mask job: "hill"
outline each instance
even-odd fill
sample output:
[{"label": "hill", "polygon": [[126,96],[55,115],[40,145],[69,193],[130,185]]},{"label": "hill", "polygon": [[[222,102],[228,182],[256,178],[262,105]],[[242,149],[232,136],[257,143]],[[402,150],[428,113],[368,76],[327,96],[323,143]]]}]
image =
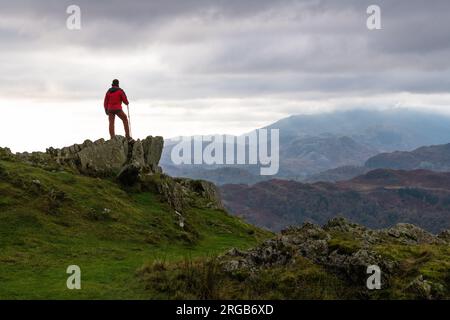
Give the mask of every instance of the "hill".
[{"label": "hill", "polygon": [[[246,248],[271,235],[229,215],[222,209],[213,184],[185,179],[174,179],[161,173],[157,163],[162,147],[162,139],[150,137],[130,145],[120,137],[114,140],[89,142],[61,149],[50,149],[45,153],[22,154],[14,155],[7,149],[0,149],[0,276],[1,280],[0,299],[123,299],[148,298],[153,297],[134,273],[143,265],[156,260],[175,261],[221,253],[235,246]],[[67,290],[66,285],[68,265],[79,265],[82,271],[82,290]]]},{"label": "hill", "polygon": [[342,166],[336,168],[323,171],[319,173],[308,176],[308,177],[302,181],[308,183],[323,182],[333,182],[349,180],[357,176],[367,173],[370,169],[364,166]]},{"label": "hill", "polygon": [[329,169],[344,166],[357,166],[362,164],[370,157],[378,153],[377,150],[357,142],[353,139],[346,136],[330,136],[326,136],[294,138],[288,142],[280,144],[280,168],[279,177],[302,180],[311,175],[325,171]]},{"label": "hill", "polygon": [[335,216],[342,216],[372,228],[379,228],[388,227],[401,222],[405,222],[414,224],[432,232],[437,232],[450,226],[450,174],[422,170],[414,171],[398,171],[386,169],[378,169],[349,181],[333,183],[322,183],[306,184],[294,181],[276,180],[262,182],[251,186],[243,185],[226,185],[221,187],[221,193],[226,207],[234,214],[244,218],[251,223],[277,231],[291,225],[297,225],[307,221],[323,224]]},{"label": "hill", "polygon": [[382,153],[368,159],[365,165],[368,168],[385,168],[409,170],[420,169],[426,169],[436,171],[450,171],[450,144],[446,144],[442,145],[437,145],[421,147],[410,152],[403,151],[398,151],[390,153]]},{"label": "hill", "polygon": [[325,181],[330,182],[348,180],[374,169],[383,168],[401,170],[410,170],[425,169],[440,172],[446,172],[450,171],[450,144],[442,145],[424,146],[411,151],[397,151],[389,153],[381,153],[370,158],[365,162],[364,166],[344,166],[322,172],[308,177],[304,182],[310,182]]}]

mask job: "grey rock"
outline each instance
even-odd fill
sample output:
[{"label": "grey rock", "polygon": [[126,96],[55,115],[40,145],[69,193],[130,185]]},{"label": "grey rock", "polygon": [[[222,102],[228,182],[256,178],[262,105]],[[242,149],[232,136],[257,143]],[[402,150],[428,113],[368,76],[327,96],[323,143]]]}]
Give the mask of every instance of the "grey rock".
[{"label": "grey rock", "polygon": [[330,236],[324,229],[317,225],[307,222],[300,227],[293,226],[281,231],[281,235],[287,241],[294,244],[300,244],[308,240],[329,240]]},{"label": "grey rock", "polygon": [[445,230],[441,232],[438,236],[439,239],[447,242],[450,242],[450,230]]},{"label": "grey rock", "polygon": [[144,167],[146,166],[146,163],[144,155],[144,149],[141,141],[140,140],[136,140],[138,141],[135,141],[132,147],[131,163],[134,163],[138,165],[143,168]]},{"label": "grey rock", "polygon": [[245,266],[243,261],[239,260],[230,260],[228,261],[222,265],[222,268],[227,272],[232,272],[248,266]]},{"label": "grey rock", "polygon": [[[384,281],[388,281],[390,276],[399,268],[395,262],[371,250],[364,248],[364,243],[362,239],[369,231],[360,226],[339,218],[331,221],[322,228],[314,224],[306,223],[300,227],[291,227],[283,231],[275,239],[269,240],[257,247],[247,251],[232,250],[223,256],[223,262],[224,270],[235,270],[235,268],[245,267],[253,270],[274,265],[285,265],[294,261],[297,256],[306,258],[324,267],[338,275],[346,278],[356,283],[362,284],[367,277],[367,266],[376,265],[381,268]],[[339,250],[329,245],[332,238],[332,233],[337,231],[347,233],[355,236],[355,240],[361,238],[361,249],[357,245],[354,250]],[[371,234],[375,242],[380,240],[376,238],[376,234]]]},{"label": "grey rock", "polygon": [[329,231],[333,230],[343,232],[352,232],[358,234],[362,234],[368,230],[364,227],[360,225],[353,223],[342,217],[332,218],[324,227],[324,230]]},{"label": "grey rock", "polygon": [[140,175],[142,167],[137,161],[134,161],[122,167],[120,171],[117,176],[118,181],[123,185],[127,186],[131,186],[137,183],[140,179]]},{"label": "grey rock", "polygon": [[144,154],[145,164],[150,167],[154,172],[160,171],[160,168],[158,171],[158,165],[160,160],[164,145],[164,141],[162,137],[152,137],[150,136],[142,141],[142,145]]},{"label": "grey rock", "polygon": [[423,275],[419,275],[407,286],[406,291],[411,293],[415,296],[420,299],[432,300],[437,299],[442,299],[445,295],[445,289],[443,285],[439,283],[432,282],[424,279]]},{"label": "grey rock", "polygon": [[424,230],[411,224],[401,223],[391,228],[379,231],[380,233],[392,238],[394,238],[399,242],[405,244],[442,244],[443,240]]},{"label": "grey rock", "polygon": [[128,144],[124,138],[120,137],[115,137],[115,138],[102,143],[94,143],[94,144],[83,148],[79,145],[75,145],[69,148],[70,152],[75,155],[74,157],[79,159],[80,165],[79,169],[81,173],[88,174],[94,176],[107,176],[117,174],[127,162],[128,152]]},{"label": "grey rock", "polygon": [[398,267],[396,263],[388,259],[373,251],[365,249],[361,249],[351,254],[342,254],[335,251],[331,252],[323,263],[323,265],[331,269],[336,273],[356,283],[364,283],[364,281],[367,277],[367,268],[372,265],[380,267],[384,281],[388,281],[388,276],[395,272],[396,268]]},{"label": "grey rock", "polygon": [[219,189],[212,183],[208,181],[200,180],[195,180],[184,178],[178,178],[174,179],[189,191],[195,193],[204,199],[210,202],[209,203],[208,207],[216,209],[224,209],[220,195]]}]

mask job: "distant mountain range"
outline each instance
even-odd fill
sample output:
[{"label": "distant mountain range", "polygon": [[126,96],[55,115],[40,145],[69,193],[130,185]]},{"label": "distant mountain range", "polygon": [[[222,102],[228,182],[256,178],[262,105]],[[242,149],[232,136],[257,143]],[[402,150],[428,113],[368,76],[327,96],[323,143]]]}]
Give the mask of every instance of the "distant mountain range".
[{"label": "distant mountain range", "polygon": [[322,182],[311,184],[307,184],[294,181],[276,180],[261,182],[251,186],[245,185],[226,185],[221,187],[221,192],[225,206],[233,213],[257,225],[273,230],[279,230],[291,225],[296,225],[308,221],[320,224],[336,216],[342,216],[372,228],[384,228],[400,222],[414,223],[430,231],[435,232],[450,227],[450,173],[439,173],[425,170],[405,171],[399,171],[388,169],[376,169],[349,181],[333,183]]},{"label": "distant mountain range", "polygon": [[175,166],[170,163],[171,143],[163,152],[161,163],[164,170],[172,175],[209,180],[221,186],[221,192],[226,207],[234,214],[242,217],[249,222],[276,231],[291,225],[297,225],[307,221],[323,224],[335,216],[342,216],[372,228],[385,228],[401,222],[413,223],[434,233],[450,227],[450,172],[450,143],[450,118],[442,115],[401,109],[388,111],[372,111],[362,110],[337,112],[314,115],[299,115],[280,120],[265,129],[280,129],[280,171],[276,177],[264,177],[259,175],[258,166]]},{"label": "distant mountain range", "polygon": [[[280,129],[280,171],[274,178],[289,179],[299,181],[334,181],[351,178],[364,173],[375,167],[391,167],[379,162],[389,156],[377,154],[398,151],[410,151],[422,146],[442,144],[450,142],[450,118],[439,114],[422,112],[404,109],[382,111],[356,110],[348,111],[341,111],[311,115],[297,115],[286,118],[269,125],[265,129]],[[231,183],[241,183],[250,184],[267,180],[267,177],[260,176],[258,166],[238,166],[216,165],[176,166],[171,162],[170,154],[174,143],[166,140],[166,145],[160,162],[163,170],[172,175],[185,177],[206,179],[220,185]],[[413,167],[435,169],[427,166],[426,161],[422,161],[420,166]],[[405,153],[395,155],[395,157],[405,157]],[[406,157],[398,160],[407,161]],[[391,161],[386,158],[385,163]]]},{"label": "distant mountain range", "polygon": [[345,166],[331,169],[309,177],[304,181],[309,182],[327,181],[330,182],[348,180],[374,169],[381,168],[407,170],[426,169],[439,172],[445,172],[450,171],[450,143],[444,145],[424,146],[410,152],[406,151],[397,151],[390,153],[382,153],[368,159],[363,166]]}]

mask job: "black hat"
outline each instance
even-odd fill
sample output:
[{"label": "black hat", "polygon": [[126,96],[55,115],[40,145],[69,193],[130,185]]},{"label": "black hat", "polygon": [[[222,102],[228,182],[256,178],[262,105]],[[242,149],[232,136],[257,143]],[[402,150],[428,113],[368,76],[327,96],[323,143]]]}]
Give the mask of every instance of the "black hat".
[{"label": "black hat", "polygon": [[112,86],[119,86],[119,80],[118,79],[114,79],[112,82]]}]

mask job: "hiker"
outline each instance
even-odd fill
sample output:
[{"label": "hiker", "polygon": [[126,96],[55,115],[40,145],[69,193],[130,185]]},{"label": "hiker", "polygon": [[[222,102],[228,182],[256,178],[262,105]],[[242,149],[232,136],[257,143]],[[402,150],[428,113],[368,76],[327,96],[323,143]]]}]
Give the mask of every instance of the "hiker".
[{"label": "hiker", "polygon": [[112,83],[112,87],[108,90],[105,96],[104,102],[104,106],[105,112],[109,118],[109,132],[112,140],[115,136],[115,116],[117,115],[123,122],[125,133],[127,140],[131,140],[128,119],[126,115],[122,109],[122,102],[128,106],[129,104],[127,97],[125,93],[119,86],[119,80],[114,79]]}]

